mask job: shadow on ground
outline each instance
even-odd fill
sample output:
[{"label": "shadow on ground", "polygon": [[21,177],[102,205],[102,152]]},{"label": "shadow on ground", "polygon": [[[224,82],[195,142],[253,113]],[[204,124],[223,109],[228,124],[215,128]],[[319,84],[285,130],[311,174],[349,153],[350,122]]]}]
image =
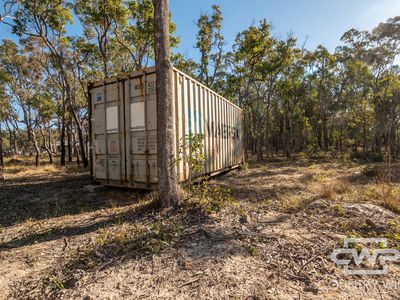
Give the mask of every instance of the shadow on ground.
[{"label": "shadow on ground", "polygon": [[88,193],[83,191],[83,187],[89,183],[90,179],[87,172],[67,173],[42,175],[33,175],[14,179],[10,179],[0,184],[0,226],[6,227],[29,220],[40,220],[63,216],[64,215],[71,215],[94,211],[105,208],[126,206],[131,204],[146,193],[125,189],[109,188],[105,191],[94,193]]}]

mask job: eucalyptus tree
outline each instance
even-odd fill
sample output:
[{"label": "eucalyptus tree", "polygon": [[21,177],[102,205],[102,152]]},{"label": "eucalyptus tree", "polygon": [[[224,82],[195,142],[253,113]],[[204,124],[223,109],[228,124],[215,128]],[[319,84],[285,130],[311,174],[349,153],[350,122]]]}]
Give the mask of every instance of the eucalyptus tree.
[{"label": "eucalyptus tree", "polygon": [[[10,80],[11,79],[7,76],[6,72],[3,71],[3,66],[1,62],[2,69],[1,67],[0,72],[0,181],[4,181],[4,159],[3,150],[4,152],[3,145],[3,136],[2,123],[5,123],[9,117],[10,105],[9,98],[6,92],[6,82]],[[10,138],[10,142],[11,144],[11,140]]]},{"label": "eucalyptus tree", "polygon": [[[50,0],[18,0],[18,6],[13,15],[12,31],[20,37],[32,37],[41,39],[45,45],[54,62],[54,66],[58,71],[59,75],[57,79],[62,87],[64,96],[63,107],[63,114],[67,110],[70,112],[76,125],[79,141],[83,164],[86,168],[88,165],[88,161],[85,153],[85,149],[83,137],[83,127],[77,111],[76,103],[71,91],[72,88],[71,77],[69,73],[69,66],[70,50],[69,52],[70,39],[66,35],[68,25],[73,23],[72,6],[70,2],[65,0],[60,1]],[[62,150],[64,141],[64,131],[61,137]],[[64,116],[62,122],[66,122]],[[63,165],[63,160],[60,161]]]},{"label": "eucalyptus tree", "polygon": [[365,83],[371,90],[370,100],[373,107],[376,121],[376,125],[374,130],[373,151],[379,153],[382,149],[382,145],[393,154],[396,141],[395,133],[397,120],[397,115],[398,103],[392,96],[396,94],[398,71],[394,61],[399,54],[399,42],[400,30],[398,18],[388,19],[387,23],[382,23],[370,32],[352,29],[348,31],[343,35],[342,40],[345,44],[341,48],[351,54],[353,58],[365,64],[370,74],[369,80]]},{"label": "eucalyptus tree", "polygon": [[172,66],[170,59],[170,34],[169,15],[168,0],[154,0],[154,41],[156,69],[156,84],[157,106],[157,160],[158,178],[159,182],[158,187],[160,200],[162,207],[169,207],[178,205],[180,201],[179,186],[177,180],[176,167],[174,161],[175,135],[174,132],[173,107]]},{"label": "eucalyptus tree", "polygon": [[85,38],[96,46],[93,50],[96,50],[99,58],[102,63],[102,67],[103,77],[106,78],[111,76],[120,71],[113,58],[117,57],[115,50],[118,49],[115,39],[113,37],[114,28],[125,21],[126,16],[128,12],[122,0],[77,0],[74,7],[76,15],[78,16],[84,30],[84,34]]},{"label": "eucalyptus tree", "polygon": [[28,139],[36,153],[36,166],[38,166],[40,162],[40,148],[37,136],[37,132],[39,121],[39,114],[38,109],[40,105],[38,101],[42,100],[37,97],[37,88],[41,79],[41,70],[34,67],[32,60],[25,52],[25,49],[19,49],[17,45],[10,40],[4,40],[0,47],[1,59],[1,63],[3,66],[3,71],[8,78],[6,86],[9,101],[8,102],[9,106],[17,105],[21,109],[22,119],[17,121],[23,123],[27,131]]},{"label": "eucalyptus tree", "polygon": [[236,92],[239,96],[239,103],[244,106],[247,117],[247,126],[254,144],[257,146],[257,159],[261,160],[263,156],[263,145],[265,144],[269,154],[271,150],[270,136],[272,123],[271,110],[275,100],[277,102],[277,83],[285,68],[292,63],[293,57],[293,50],[296,40],[290,36],[285,40],[279,40],[271,36],[270,31],[270,24],[264,20],[257,26],[253,26],[239,33],[235,41],[231,58],[232,71],[235,75],[230,81],[236,84]]},{"label": "eucalyptus tree", "polygon": [[[307,138],[308,130],[308,119],[304,117],[306,108],[304,104],[307,96],[307,79],[304,75],[308,61],[305,58],[302,50],[294,48],[292,52],[292,63],[286,64],[281,77],[278,81],[278,90],[277,94],[279,99],[277,106],[276,104],[274,114],[276,117],[275,123],[280,124],[279,129],[279,134],[282,144],[282,149],[285,155],[290,158],[293,150],[297,152],[302,151]],[[273,155],[272,151],[269,155]]]},{"label": "eucalyptus tree", "polygon": [[221,29],[223,20],[222,13],[219,6],[213,4],[212,9],[213,11],[211,15],[203,14],[199,17],[197,24],[198,28],[196,48],[199,49],[200,55],[200,62],[198,68],[198,79],[208,87],[213,88],[217,85],[223,74],[224,60],[224,54],[223,47],[225,43]]},{"label": "eucalyptus tree", "polygon": [[[120,22],[115,22],[114,29],[115,39],[129,54],[129,65],[132,70],[138,70],[147,67],[149,63],[155,59],[154,46],[154,6],[152,0],[129,0],[125,2],[126,12],[125,18]],[[169,20],[170,46],[171,48],[175,47],[180,41],[178,37],[174,35],[176,28],[175,24]]]}]

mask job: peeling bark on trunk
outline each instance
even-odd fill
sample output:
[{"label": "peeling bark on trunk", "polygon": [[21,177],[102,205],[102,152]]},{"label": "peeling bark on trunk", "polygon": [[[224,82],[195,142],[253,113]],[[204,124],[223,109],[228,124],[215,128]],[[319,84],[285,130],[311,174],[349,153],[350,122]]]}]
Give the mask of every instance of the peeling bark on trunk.
[{"label": "peeling bark on trunk", "polygon": [[158,174],[159,181],[158,188],[161,207],[171,207],[179,204],[179,188],[176,175],[174,159],[175,137],[174,131],[172,85],[172,67],[170,59],[169,20],[168,0],[153,0],[154,6],[155,40],[156,83],[157,105],[157,152]]}]

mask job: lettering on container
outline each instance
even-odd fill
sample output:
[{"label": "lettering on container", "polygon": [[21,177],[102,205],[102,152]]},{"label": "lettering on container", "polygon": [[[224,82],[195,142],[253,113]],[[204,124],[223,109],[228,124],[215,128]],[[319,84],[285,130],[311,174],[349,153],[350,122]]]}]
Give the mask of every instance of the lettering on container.
[{"label": "lettering on container", "polygon": [[210,136],[216,137],[220,136],[224,139],[239,139],[239,127],[237,126],[233,126],[212,121],[207,122],[207,131]]},{"label": "lettering on container", "polygon": [[[137,137],[136,141],[137,145],[137,151],[143,153],[146,151],[146,142],[145,137]],[[148,136],[148,141],[147,139],[149,153],[150,152],[156,152],[156,136],[154,135],[150,135],[152,136]]]},{"label": "lettering on container", "polygon": [[148,81],[146,86],[147,86],[146,90],[146,94],[152,94],[156,93],[156,84],[155,80],[151,81]]},{"label": "lettering on container", "polygon": [[[208,120],[207,125],[207,134],[213,137],[216,137],[220,136],[224,139],[239,139],[239,126],[233,126],[225,124],[211,120]],[[190,135],[194,130],[198,133],[202,133],[202,124],[203,120],[201,112],[194,110],[189,110],[187,119],[186,130]]]}]

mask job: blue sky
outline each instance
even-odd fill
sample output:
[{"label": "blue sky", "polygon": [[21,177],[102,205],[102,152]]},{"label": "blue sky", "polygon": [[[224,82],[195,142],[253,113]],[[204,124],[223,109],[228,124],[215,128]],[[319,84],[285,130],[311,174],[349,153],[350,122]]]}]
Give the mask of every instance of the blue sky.
[{"label": "blue sky", "polygon": [[300,46],[308,36],[306,47],[312,49],[322,43],[332,51],[339,45],[341,35],[350,28],[370,29],[386,19],[400,14],[400,0],[249,0],[245,1],[241,0],[170,0],[170,8],[173,20],[177,26],[177,33],[181,38],[180,52],[192,58],[198,58],[197,51],[192,47],[196,42],[196,22],[199,15],[205,12],[210,12],[212,4],[218,4],[221,8],[224,17],[223,32],[228,43],[227,48],[229,49],[235,38],[236,34],[251,25],[258,23],[261,19],[265,18],[273,24],[273,34],[278,37],[285,38],[290,31],[297,37]]},{"label": "blue sky", "polygon": [[[257,24],[261,19],[265,18],[273,24],[273,34],[278,37],[285,38],[288,33],[292,32],[298,39],[300,45],[307,39],[306,48],[313,49],[321,43],[333,51],[340,42],[341,35],[349,28],[370,29],[386,19],[400,14],[400,0],[249,0],[245,1],[241,0],[170,0],[170,8],[173,20],[177,26],[177,33],[181,39],[181,44],[177,50],[189,58],[198,59],[197,50],[193,47],[196,42],[196,23],[200,13],[211,12],[211,7],[214,3],[220,6],[224,17],[223,30],[227,44],[226,49],[229,50],[235,38],[236,34],[253,24]],[[0,38],[11,38],[10,29],[0,24]],[[80,27],[76,24],[71,29],[75,32],[80,32]]]}]

